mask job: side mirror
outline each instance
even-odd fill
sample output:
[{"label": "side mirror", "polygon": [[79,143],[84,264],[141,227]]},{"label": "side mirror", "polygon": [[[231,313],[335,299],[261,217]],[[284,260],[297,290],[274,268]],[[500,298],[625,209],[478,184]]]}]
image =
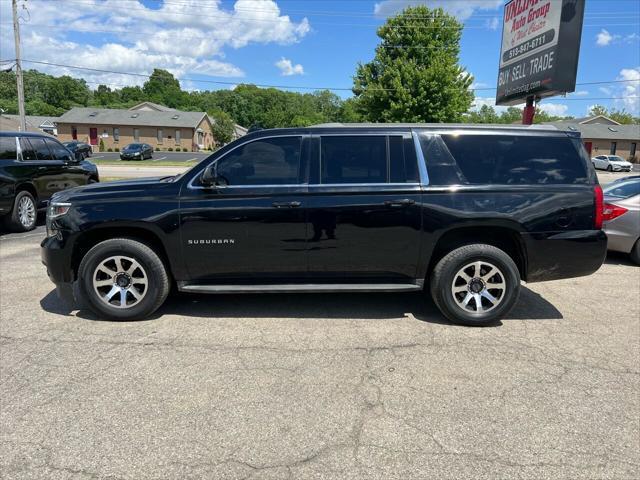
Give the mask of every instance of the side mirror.
[{"label": "side mirror", "polygon": [[69,160],[73,162],[79,163],[83,160],[83,156],[81,152],[77,151],[74,154],[72,159]]}]

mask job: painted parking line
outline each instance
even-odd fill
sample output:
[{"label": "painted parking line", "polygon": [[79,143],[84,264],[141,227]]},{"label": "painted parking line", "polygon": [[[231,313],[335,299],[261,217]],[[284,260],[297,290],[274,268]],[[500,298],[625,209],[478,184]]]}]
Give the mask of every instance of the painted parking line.
[{"label": "painted parking line", "polygon": [[156,161],[158,161],[163,160],[167,158],[166,156],[162,156],[164,157],[154,158],[151,160],[155,162]]},{"label": "painted parking line", "polygon": [[93,155],[90,157],[87,158],[97,159],[104,158],[104,155],[98,156]]}]

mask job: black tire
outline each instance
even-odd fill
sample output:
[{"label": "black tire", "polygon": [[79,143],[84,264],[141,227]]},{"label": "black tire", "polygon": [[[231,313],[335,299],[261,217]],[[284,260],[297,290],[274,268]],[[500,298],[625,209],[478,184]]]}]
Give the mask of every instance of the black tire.
[{"label": "black tire", "polygon": [[[164,264],[157,254],[147,245],[138,241],[126,238],[118,238],[104,241],[91,248],[81,261],[78,273],[77,293],[80,297],[78,303],[85,305],[99,317],[111,320],[140,320],[149,316],[161,306],[167,297],[170,287],[169,277]],[[103,300],[94,287],[93,280],[97,267],[111,256],[128,257],[138,262],[147,278],[147,284],[143,291],[143,295],[141,299],[129,307],[119,308]],[[125,293],[125,305],[128,298],[132,303],[136,301],[132,293]],[[116,301],[121,299],[118,292]],[[109,291],[111,287],[101,287]]]},{"label": "black tire", "polygon": [[638,265],[640,265],[640,239],[638,239],[635,243],[629,255],[632,261]]},{"label": "black tire", "polygon": [[606,170],[609,172],[612,172],[613,170],[612,166],[610,165],[608,165]]},{"label": "black tire", "polygon": [[[23,190],[16,194],[11,212],[4,217],[5,226],[11,231],[18,232],[23,232],[30,231],[36,228],[37,222],[37,203],[33,196],[30,192]],[[23,222],[24,216],[21,217],[20,212],[20,208],[27,208],[30,203],[33,215],[28,215],[30,222]]]},{"label": "black tire", "polygon": [[[435,303],[444,316],[454,323],[472,326],[483,326],[493,324],[508,313],[516,303],[520,292],[520,277],[518,269],[511,257],[501,250],[493,246],[484,244],[473,244],[458,248],[450,252],[441,259],[431,273],[430,282],[430,292]],[[486,285],[491,285],[488,281],[503,276],[504,290],[500,292],[487,288],[487,294],[490,290],[494,296],[500,294],[498,303],[491,309],[487,311],[478,312],[477,300],[473,299],[475,312],[469,311],[458,305],[456,298],[461,300],[466,299],[467,295],[472,295],[470,282],[466,287],[469,291],[454,293],[454,286],[460,270],[464,267],[475,262],[487,263],[498,268],[498,277],[494,276],[488,279]],[[479,296],[481,308],[485,308],[491,305],[481,306],[487,300]],[[484,282],[475,281],[474,287],[481,288]],[[465,286],[463,281],[462,285],[457,283],[457,287]],[[485,275],[489,273],[485,270],[481,270]]]}]

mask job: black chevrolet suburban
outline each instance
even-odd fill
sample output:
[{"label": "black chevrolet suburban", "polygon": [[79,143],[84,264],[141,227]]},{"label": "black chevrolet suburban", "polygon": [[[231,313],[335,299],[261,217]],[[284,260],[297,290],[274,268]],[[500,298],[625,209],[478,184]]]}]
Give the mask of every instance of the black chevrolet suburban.
[{"label": "black chevrolet suburban", "polygon": [[47,237],[42,243],[42,259],[59,292],[106,319],[144,319],[161,306],[173,284],[182,292],[215,293],[376,291],[393,292],[428,290],[442,313],[453,322],[475,325],[487,324],[505,316],[517,301],[521,281],[532,282],[588,275],[600,268],[606,254],[606,237],[602,230],[602,190],[578,134],[545,127],[442,125],[328,125],[305,128],[256,131],[222,148],[184,174],[172,177],[115,182],[76,188],[55,195],[48,210]]},{"label": "black chevrolet suburban", "polygon": [[94,164],[84,161],[82,157],[71,152],[56,139],[49,135],[35,133],[2,131],[0,135],[0,216],[7,227],[14,231],[27,231],[35,228],[37,219],[37,210],[45,206],[53,194],[64,189],[99,181],[98,169]]}]

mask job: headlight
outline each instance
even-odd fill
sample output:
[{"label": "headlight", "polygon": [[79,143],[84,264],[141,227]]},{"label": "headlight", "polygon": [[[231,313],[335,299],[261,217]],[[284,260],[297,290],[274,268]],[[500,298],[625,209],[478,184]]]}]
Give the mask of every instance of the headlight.
[{"label": "headlight", "polygon": [[136,156],[141,154],[139,153],[141,152],[135,152],[134,155],[136,155]]},{"label": "headlight", "polygon": [[62,216],[68,213],[68,212],[71,207],[71,203],[59,202],[52,202],[49,206],[47,216],[49,220],[53,220]]}]

